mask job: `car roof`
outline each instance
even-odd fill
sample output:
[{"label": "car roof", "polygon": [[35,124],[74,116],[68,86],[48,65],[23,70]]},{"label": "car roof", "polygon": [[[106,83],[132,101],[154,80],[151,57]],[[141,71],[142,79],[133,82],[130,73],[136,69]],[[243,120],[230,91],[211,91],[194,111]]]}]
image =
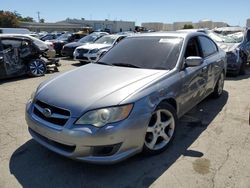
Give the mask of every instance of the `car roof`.
[{"label": "car roof", "polygon": [[170,32],[160,32],[146,33],[136,34],[128,37],[150,37],[148,36],[157,37],[176,37],[185,38],[189,36],[191,37],[192,36],[203,35],[208,36],[202,32],[188,31],[172,31]]}]

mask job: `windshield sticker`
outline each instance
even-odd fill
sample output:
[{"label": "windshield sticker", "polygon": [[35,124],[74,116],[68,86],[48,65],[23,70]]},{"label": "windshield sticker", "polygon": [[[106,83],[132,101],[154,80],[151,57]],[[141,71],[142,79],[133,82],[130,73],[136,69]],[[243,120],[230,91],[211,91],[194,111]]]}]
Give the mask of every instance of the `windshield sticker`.
[{"label": "windshield sticker", "polygon": [[178,38],[169,39],[171,38],[163,38],[159,40],[159,43],[169,43],[176,44],[180,42],[182,40]]}]

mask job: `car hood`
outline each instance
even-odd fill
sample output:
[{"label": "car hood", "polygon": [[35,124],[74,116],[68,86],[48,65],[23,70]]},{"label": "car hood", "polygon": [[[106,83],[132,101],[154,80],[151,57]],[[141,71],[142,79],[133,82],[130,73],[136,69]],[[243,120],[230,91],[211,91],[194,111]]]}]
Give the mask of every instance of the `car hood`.
[{"label": "car hood", "polygon": [[218,43],[218,46],[226,52],[229,52],[235,50],[238,46],[239,48],[239,43]]},{"label": "car hood", "polygon": [[86,43],[76,42],[72,42],[67,44],[66,43],[65,47],[75,48],[81,46],[85,44],[88,44]]},{"label": "car hood", "polygon": [[77,49],[90,49],[88,50],[97,49],[108,48],[112,46],[111,44],[101,44],[93,43],[91,44],[87,44],[77,47]]},{"label": "car hood", "polygon": [[134,94],[141,89],[167,72],[166,70],[158,70],[142,69],[113,66],[93,64],[92,63],[87,65],[66,73],[60,75],[52,79],[45,82],[40,85],[36,95],[36,99],[43,101],[49,104],[70,110],[72,117],[78,117],[88,110],[100,108],[102,107],[119,105],[125,98]]}]

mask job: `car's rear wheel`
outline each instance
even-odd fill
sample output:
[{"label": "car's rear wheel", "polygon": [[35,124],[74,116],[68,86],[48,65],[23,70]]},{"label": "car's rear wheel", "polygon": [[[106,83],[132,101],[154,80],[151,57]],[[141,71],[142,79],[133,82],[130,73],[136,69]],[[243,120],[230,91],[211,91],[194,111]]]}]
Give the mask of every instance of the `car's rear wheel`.
[{"label": "car's rear wheel", "polygon": [[32,60],[28,63],[28,67],[29,75],[35,77],[42,76],[46,73],[47,69],[45,61],[41,59],[34,59],[36,60]]},{"label": "car's rear wheel", "polygon": [[177,120],[176,111],[172,106],[167,103],[161,103],[156,109],[152,115],[151,119],[147,128],[144,144],[143,151],[146,154],[157,154],[163,151],[168,147],[172,140],[174,136],[176,128]]},{"label": "car's rear wheel", "polygon": [[217,98],[221,96],[223,92],[224,84],[224,80],[225,76],[223,72],[221,72],[220,76],[215,86],[214,90],[212,94],[212,97]]}]

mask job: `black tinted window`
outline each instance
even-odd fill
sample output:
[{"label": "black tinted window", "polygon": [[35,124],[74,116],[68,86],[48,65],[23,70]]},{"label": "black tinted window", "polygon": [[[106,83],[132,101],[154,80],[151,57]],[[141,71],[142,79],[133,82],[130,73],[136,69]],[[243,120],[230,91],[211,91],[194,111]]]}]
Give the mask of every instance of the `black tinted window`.
[{"label": "black tinted window", "polygon": [[21,46],[22,42],[21,40],[8,39],[4,39],[2,40],[2,44],[4,51],[5,49],[14,48],[19,48]]},{"label": "black tinted window", "polygon": [[203,36],[199,36],[200,45],[203,53],[203,57],[206,57],[213,54],[217,52],[217,47],[213,41],[212,41],[208,38]]},{"label": "black tinted window", "polygon": [[173,69],[177,62],[180,52],[182,44],[183,39],[174,37],[157,37],[152,36],[148,37],[139,37],[127,38],[121,41],[99,60],[99,62],[116,65],[119,64],[129,64],[135,67],[150,69]]}]

